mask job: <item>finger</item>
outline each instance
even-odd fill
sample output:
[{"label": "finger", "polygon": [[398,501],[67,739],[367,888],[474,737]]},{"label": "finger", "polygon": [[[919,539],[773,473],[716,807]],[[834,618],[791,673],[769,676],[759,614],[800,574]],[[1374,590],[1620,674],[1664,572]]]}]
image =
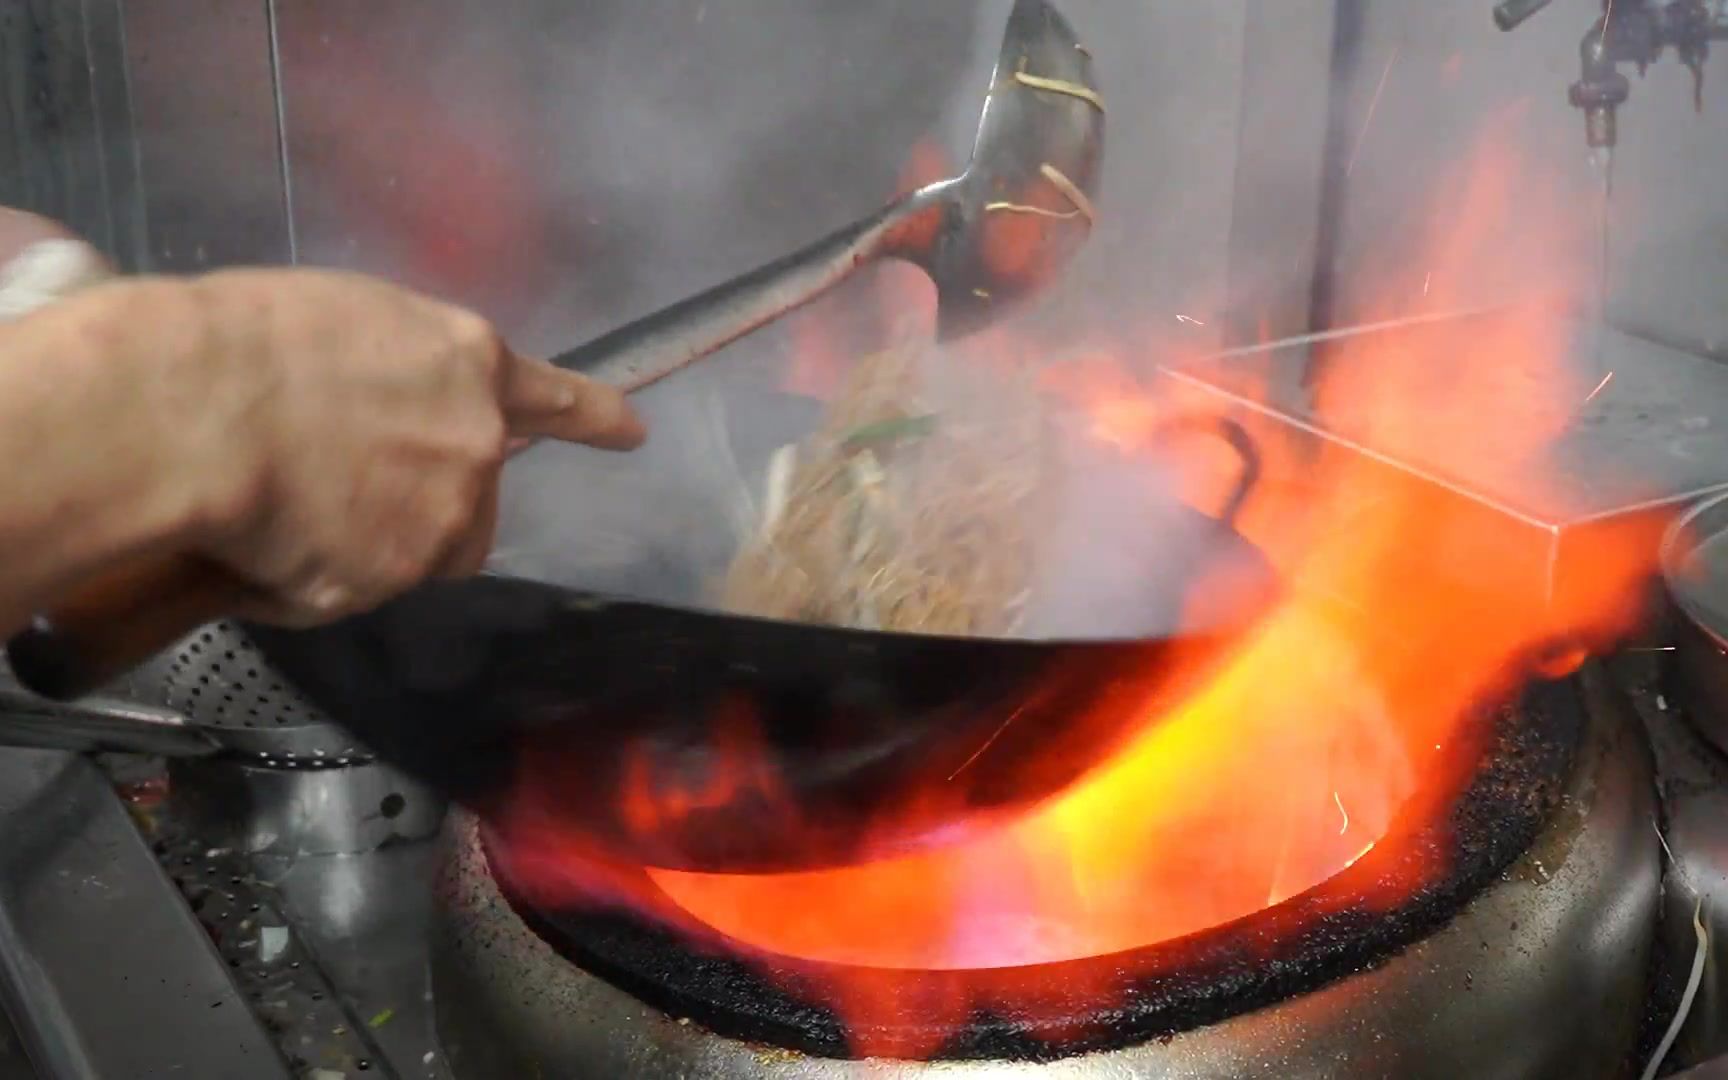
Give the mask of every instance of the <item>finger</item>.
[{"label": "finger", "polygon": [[233,615],[245,621],[293,629],[306,629],[335,621],[350,613],[347,603],[332,603],[333,595],[325,591],[316,594],[304,589],[273,591],[255,589],[243,597],[236,598]]},{"label": "finger", "polygon": [[611,449],[630,450],[642,444],[647,435],[644,425],[619,391],[539,360],[507,354],[500,398],[512,436],[546,437]]},{"label": "finger", "polygon": [[309,629],[335,620],[338,616],[306,607],[290,599],[262,595],[235,606],[234,617],[247,622],[290,629]]},{"label": "finger", "polygon": [[439,578],[463,578],[472,576],[481,570],[491,553],[495,540],[499,513],[498,482],[495,476],[482,493],[478,502],[474,519],[436,563],[431,576]]}]

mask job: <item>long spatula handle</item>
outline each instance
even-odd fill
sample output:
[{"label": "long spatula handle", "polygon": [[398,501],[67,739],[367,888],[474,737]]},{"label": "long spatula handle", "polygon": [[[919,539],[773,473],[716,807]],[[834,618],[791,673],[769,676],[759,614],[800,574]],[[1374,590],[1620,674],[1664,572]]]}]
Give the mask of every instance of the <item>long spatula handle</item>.
[{"label": "long spatula handle", "polygon": [[895,249],[897,232],[942,206],[944,185],[936,185],[900,198],[873,215],[830,234],[797,251],[653,313],[552,358],[552,363],[629,392],[648,386],[826,294],[866,264]]}]

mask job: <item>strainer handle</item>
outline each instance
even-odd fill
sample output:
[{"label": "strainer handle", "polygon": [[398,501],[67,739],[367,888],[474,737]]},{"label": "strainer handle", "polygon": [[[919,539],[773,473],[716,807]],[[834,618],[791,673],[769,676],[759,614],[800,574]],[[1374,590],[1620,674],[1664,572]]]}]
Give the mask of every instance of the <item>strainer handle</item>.
[{"label": "strainer handle", "polygon": [[120,699],[87,698],[76,703],[47,702],[21,688],[0,669],[0,746],[66,750],[77,752],[122,752],[181,758],[210,756],[222,749],[214,738],[178,711]]},{"label": "strainer handle", "polygon": [[124,675],[198,627],[232,613],[238,603],[253,592],[247,584],[217,564],[194,556],[117,568],[90,581],[49,612],[39,615],[7,644],[6,656],[19,683],[37,695],[62,702],[86,696]]}]

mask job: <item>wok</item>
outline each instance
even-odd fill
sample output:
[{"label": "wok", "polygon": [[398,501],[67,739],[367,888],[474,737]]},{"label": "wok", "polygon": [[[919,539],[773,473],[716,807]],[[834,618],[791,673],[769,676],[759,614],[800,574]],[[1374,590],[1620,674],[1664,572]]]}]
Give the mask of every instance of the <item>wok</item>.
[{"label": "wok", "polygon": [[498,831],[539,830],[631,862],[689,869],[751,871],[850,862],[937,843],[1016,814],[1069,786],[1210,673],[1277,592],[1266,559],[1234,529],[1234,518],[1260,473],[1255,447],[1235,422],[1184,419],[1165,429],[1170,442],[1204,434],[1224,437],[1243,461],[1236,488],[1216,517],[1159,494],[1143,494],[1140,517],[1160,572],[1115,585],[1111,630],[1133,636],[1055,639],[962,637],[869,631],[777,621],[633,600],[497,574],[425,588],[377,612],[309,633],[253,626],[249,632],[273,666],[380,753],[480,812]]},{"label": "wok", "polygon": [[1681,616],[1675,629],[1673,663],[1688,716],[1698,731],[1724,752],[1728,752],[1728,494],[1719,494],[1699,503],[1671,525],[1661,547],[1661,567],[1666,588]]},{"label": "wok", "polygon": [[[976,638],[878,632],[775,621],[641,600],[499,573],[425,586],[374,612],[314,630],[244,628],[273,669],[385,759],[478,812],[503,836],[582,845],[592,853],[640,864],[725,872],[764,871],[862,860],[941,843],[1025,810],[1070,785],[1211,672],[1277,591],[1266,559],[1234,529],[1234,517],[1259,471],[1253,444],[1234,422],[1207,420],[1172,424],[1171,439],[1215,432],[1242,454],[1242,476],[1222,511],[1211,516],[1157,492],[1141,495],[1146,547],[1158,572],[1116,585],[1110,637],[1045,639]],[[126,746],[109,716],[101,744]],[[144,732],[163,753],[160,723]]]}]

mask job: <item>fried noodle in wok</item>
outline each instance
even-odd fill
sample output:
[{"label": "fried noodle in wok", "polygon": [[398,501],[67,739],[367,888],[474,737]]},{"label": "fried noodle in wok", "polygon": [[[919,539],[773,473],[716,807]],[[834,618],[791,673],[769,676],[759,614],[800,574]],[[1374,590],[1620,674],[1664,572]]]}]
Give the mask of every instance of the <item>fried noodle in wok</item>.
[{"label": "fried noodle in wok", "polygon": [[1030,383],[1002,371],[959,373],[930,353],[900,348],[859,362],[814,436],[778,455],[760,528],[733,560],[723,584],[722,603],[732,611],[769,617],[904,632],[1005,635],[1017,629],[1031,588],[1034,557],[1032,527],[1045,478],[1044,417]]}]

